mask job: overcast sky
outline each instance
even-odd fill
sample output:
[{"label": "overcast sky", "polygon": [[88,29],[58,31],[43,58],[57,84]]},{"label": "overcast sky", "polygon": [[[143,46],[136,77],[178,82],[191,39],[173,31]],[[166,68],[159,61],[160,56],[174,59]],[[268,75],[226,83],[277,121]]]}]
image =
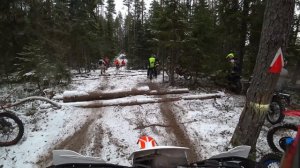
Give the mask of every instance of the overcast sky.
[{"label": "overcast sky", "polygon": [[[115,3],[116,7],[115,5],[116,13],[117,15],[120,10],[124,16],[125,13],[127,13],[127,9],[123,4],[123,0],[115,0]],[[144,1],[146,5],[146,9],[148,10],[151,2],[153,1],[151,0],[144,0]]]}]

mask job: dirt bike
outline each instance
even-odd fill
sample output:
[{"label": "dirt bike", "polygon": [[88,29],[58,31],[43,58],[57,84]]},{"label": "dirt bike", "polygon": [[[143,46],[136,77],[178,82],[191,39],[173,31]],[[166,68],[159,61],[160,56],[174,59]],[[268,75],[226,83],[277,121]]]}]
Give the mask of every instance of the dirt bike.
[{"label": "dirt bike", "polygon": [[8,146],[12,145],[17,144],[22,137],[24,133],[24,125],[20,119],[17,115],[14,115],[18,112],[8,109],[15,106],[17,106],[26,102],[34,100],[40,100],[45,101],[49,103],[58,108],[61,108],[61,105],[47,98],[43,97],[35,96],[31,96],[33,97],[28,97],[20,100],[14,103],[9,103],[5,104],[1,103],[0,106],[0,146]]},{"label": "dirt bike", "polygon": [[175,69],[175,73],[179,75],[184,77],[185,80],[190,80],[192,77],[191,72],[187,69],[180,66],[177,66]]},{"label": "dirt bike", "polygon": [[280,168],[281,160],[283,155],[280,153],[269,153],[265,155],[259,160],[259,162],[260,168]]},{"label": "dirt bike", "polygon": [[1,107],[1,108],[3,112],[0,112],[0,146],[8,146],[16,144],[22,138],[24,131],[24,126],[22,122],[19,118],[18,116],[17,116],[12,112],[6,109],[2,106]]},{"label": "dirt bike", "polygon": [[270,123],[274,125],[275,124],[280,123],[284,118],[285,117],[284,112],[286,109],[290,104],[290,95],[288,94],[283,93],[279,92],[275,92],[273,96],[270,105],[266,118]]},{"label": "dirt bike", "polygon": [[[183,76],[185,80],[189,80],[192,79],[192,75],[190,71],[188,69],[181,67],[183,66],[177,65],[174,70],[175,74],[180,75],[178,76]],[[169,67],[166,71],[167,75],[169,76],[171,73]]]},{"label": "dirt bike", "polygon": [[[211,157],[211,158],[201,161],[190,163],[188,162],[187,153],[189,149],[185,147],[171,146],[154,146],[149,145],[150,141],[143,145],[147,147],[140,150],[133,152],[129,158],[132,160],[132,167],[139,168],[193,168],[202,168],[206,167],[215,168],[252,168],[256,167],[257,163],[248,159],[247,158],[249,154],[251,147],[245,145],[236,147],[228,151]],[[124,168],[128,166],[125,166],[107,163],[100,158],[94,157],[90,157],[81,155],[73,151],[67,150],[53,150],[53,165],[47,168],[84,168],[93,167],[97,168],[104,167]]]},{"label": "dirt bike", "polygon": [[[281,166],[282,162],[283,153],[286,153],[291,155],[295,158],[293,159],[298,159],[295,153],[290,153],[289,150],[296,150],[297,147],[292,145],[296,145],[297,137],[298,136],[298,143],[299,141],[299,135],[300,127],[297,126],[292,124],[280,124],[275,126],[269,130],[267,136],[267,140],[268,144],[274,153],[270,153],[262,157],[260,161],[260,165],[264,168],[272,167],[273,168],[278,168]],[[291,160],[287,160],[287,162],[291,162]],[[298,130],[298,134],[297,133]]]},{"label": "dirt bike", "polygon": [[228,77],[228,86],[229,90],[230,90],[235,93],[238,94],[240,94],[242,92],[242,88],[241,77],[239,74],[233,73],[232,75],[231,73]]},{"label": "dirt bike", "polygon": [[220,87],[225,88],[232,92],[236,94],[241,94],[244,89],[244,88],[241,81],[242,77],[237,73],[229,73],[222,70],[219,70],[210,75],[211,80],[215,83],[214,84]]},{"label": "dirt bike", "polygon": [[269,130],[267,134],[267,140],[268,144],[272,150],[272,151],[276,152],[280,152],[283,153],[286,149],[289,144],[291,144],[296,136],[298,130],[298,126],[293,124],[280,124],[276,125]]}]

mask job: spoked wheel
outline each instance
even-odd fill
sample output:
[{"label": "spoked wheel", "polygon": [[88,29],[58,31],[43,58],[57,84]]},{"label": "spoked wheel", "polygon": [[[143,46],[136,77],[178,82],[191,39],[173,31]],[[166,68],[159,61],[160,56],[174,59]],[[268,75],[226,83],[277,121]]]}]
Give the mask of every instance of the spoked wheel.
[{"label": "spoked wheel", "polygon": [[167,68],[168,69],[164,70],[167,75],[170,76],[171,75],[171,71]]},{"label": "spoked wheel", "polygon": [[271,103],[266,117],[269,122],[274,125],[274,124],[281,123],[279,122],[283,121],[284,117],[283,110],[284,112],[284,106],[281,102],[277,101],[272,101]]},{"label": "spoked wheel", "polygon": [[267,154],[260,159],[259,164],[261,168],[280,168],[280,164],[282,156],[282,154],[276,153],[271,153]]},{"label": "spoked wheel", "polygon": [[22,137],[24,132],[24,127],[22,121],[15,115],[11,113],[7,112],[2,112],[4,113],[0,113],[0,146],[8,146],[16,144]]},{"label": "spoked wheel", "polygon": [[237,94],[240,94],[242,90],[242,85],[239,79],[237,82],[236,80],[232,87],[232,91]]},{"label": "spoked wheel", "polygon": [[192,77],[191,73],[188,71],[186,71],[183,76],[184,76],[185,81],[186,80],[190,80]]},{"label": "spoked wheel", "polygon": [[267,134],[267,140],[268,144],[273,151],[276,152],[284,152],[283,146],[282,144],[282,140],[286,140],[297,137],[296,136],[297,132],[298,129],[296,125],[290,124],[280,124],[282,125],[278,125],[270,129]]}]

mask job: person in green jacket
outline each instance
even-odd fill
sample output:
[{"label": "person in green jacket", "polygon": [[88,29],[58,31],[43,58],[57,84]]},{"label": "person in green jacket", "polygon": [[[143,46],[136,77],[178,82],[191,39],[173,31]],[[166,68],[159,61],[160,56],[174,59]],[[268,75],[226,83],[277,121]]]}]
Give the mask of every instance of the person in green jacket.
[{"label": "person in green jacket", "polygon": [[148,60],[148,73],[147,74],[150,79],[151,81],[154,75],[155,77],[155,67],[156,59],[154,55],[151,55]]}]

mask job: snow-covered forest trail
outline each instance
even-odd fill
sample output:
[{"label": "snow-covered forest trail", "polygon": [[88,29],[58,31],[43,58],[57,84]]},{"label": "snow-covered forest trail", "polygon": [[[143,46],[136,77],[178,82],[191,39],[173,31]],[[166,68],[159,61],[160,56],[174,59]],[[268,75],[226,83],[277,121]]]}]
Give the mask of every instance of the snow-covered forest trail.
[{"label": "snow-covered forest trail", "polygon": [[[191,161],[196,161],[202,159],[200,155],[194,150],[196,148],[186,133],[187,132],[181,123],[178,123],[178,121],[176,118],[176,116],[172,110],[172,103],[168,102],[164,102],[159,105],[160,109],[159,111],[165,122],[165,124],[169,126],[169,128],[174,134],[176,138],[177,145],[180,146],[187,147],[191,149],[188,154]],[[160,90],[161,88],[162,87],[158,84],[149,82],[148,85],[151,90]],[[162,95],[159,97],[164,98],[168,97],[166,96],[168,95]]]},{"label": "snow-covered forest trail", "polygon": [[[191,149],[189,153],[190,160],[196,161],[200,159],[197,153],[194,149],[196,148],[188,137],[182,123],[178,123],[176,116],[172,110],[172,103],[166,102],[158,104],[151,104],[127,107],[111,107],[93,108],[85,122],[75,133],[55,145],[54,149],[69,149],[83,154],[97,156],[101,155],[105,160],[109,161],[113,160],[113,163],[128,164],[127,159],[122,162],[122,159],[117,159],[120,157],[128,157],[132,151],[132,144],[134,145],[134,149],[138,149],[136,143],[139,136],[144,135],[154,136],[157,135],[171,134],[172,138],[165,137],[165,141],[169,141],[169,145],[175,145],[188,147]],[[104,75],[99,77],[99,86],[95,89],[99,90],[120,89],[119,84],[125,82],[125,86],[121,86],[123,89],[147,86],[152,90],[162,90],[165,88],[157,81],[161,79],[153,80],[151,83],[146,77],[146,71],[132,74],[130,71],[121,71],[118,75],[111,71],[111,75]],[[125,138],[122,139],[118,138],[118,134],[124,125],[118,125],[112,122],[119,120],[127,121],[129,125],[132,125],[136,128],[124,130],[123,136],[132,135],[132,130],[136,134],[135,139],[132,139],[134,143],[131,142],[127,143]],[[39,160],[40,167],[43,167],[51,162],[51,154],[47,154]],[[138,115],[118,115],[118,113],[135,113]],[[165,95],[159,95],[155,97],[166,98],[168,97]],[[106,148],[112,152],[106,152],[103,148]],[[114,147],[117,149],[110,149],[109,145]],[[106,140],[107,144],[103,144],[101,143]],[[131,152],[125,149],[131,148]],[[119,85],[113,85],[117,82]],[[127,82],[131,80],[131,84]],[[154,121],[158,119],[160,121]],[[102,153],[108,153],[105,155]],[[120,156],[116,156],[117,153]],[[151,114],[154,118],[153,120]]]},{"label": "snow-covered forest trail", "polygon": [[[4,168],[16,167],[31,168],[48,166],[51,162],[52,158],[52,151],[55,149],[68,149],[73,150],[82,154],[101,158],[105,161],[111,163],[130,166],[131,164],[129,157],[131,153],[139,149],[137,142],[138,138],[143,135],[147,135],[152,137],[157,141],[158,145],[169,146],[181,146],[190,148],[189,157],[189,161],[201,160],[224,151],[229,142],[244,104],[244,95],[233,95],[222,92],[217,92],[223,95],[222,98],[201,100],[180,100],[178,101],[127,106],[113,106],[97,108],[82,108],[70,106],[65,104],[62,109],[56,110],[40,102],[38,112],[30,116],[20,116],[25,125],[25,133],[23,138],[17,145],[0,148],[0,165],[2,164]],[[145,70],[121,70],[117,75],[114,68],[110,68],[107,73],[110,75],[99,76],[99,70],[86,75],[79,75],[75,76],[69,89],[77,91],[114,90],[123,90],[145,86],[151,89],[160,90],[167,88],[173,89],[162,82],[161,76],[151,82],[147,79]],[[258,154],[266,153],[270,150],[266,144],[265,136],[270,125],[266,124],[258,141]],[[164,98],[176,96],[177,95],[139,95],[116,99],[113,101],[120,102],[133,98],[141,100],[145,99]],[[204,92],[202,88],[201,91],[192,91],[183,95],[204,95],[208,93],[218,93],[215,91]]]}]

